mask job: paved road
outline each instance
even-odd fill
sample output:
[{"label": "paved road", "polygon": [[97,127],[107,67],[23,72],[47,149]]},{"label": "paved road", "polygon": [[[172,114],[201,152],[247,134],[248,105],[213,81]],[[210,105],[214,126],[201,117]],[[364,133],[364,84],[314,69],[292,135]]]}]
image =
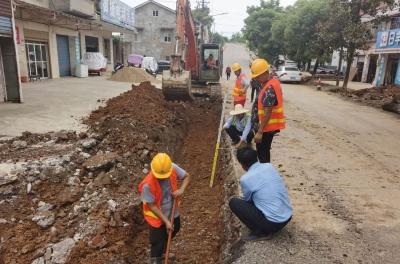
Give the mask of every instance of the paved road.
[{"label": "paved road", "polygon": [[109,81],[104,77],[76,78],[71,77],[51,80],[46,80],[23,85],[24,104],[18,104],[4,103],[0,104],[0,136],[17,136],[26,131],[37,133],[42,133],[60,130],[78,130],[82,128],[81,119],[100,106],[104,101],[130,89],[131,85],[127,83]]},{"label": "paved road", "polygon": [[[344,100],[334,95],[316,91],[310,86],[284,84],[285,109],[288,120],[288,127],[274,140],[272,155],[273,163],[279,167],[287,183],[294,208],[294,218],[289,227],[273,240],[245,245],[243,254],[235,261],[238,263],[398,263],[400,258],[400,166],[400,118],[392,114]],[[248,60],[247,52],[243,47],[235,45],[227,45],[225,62],[231,62],[237,58],[243,63]]]}]

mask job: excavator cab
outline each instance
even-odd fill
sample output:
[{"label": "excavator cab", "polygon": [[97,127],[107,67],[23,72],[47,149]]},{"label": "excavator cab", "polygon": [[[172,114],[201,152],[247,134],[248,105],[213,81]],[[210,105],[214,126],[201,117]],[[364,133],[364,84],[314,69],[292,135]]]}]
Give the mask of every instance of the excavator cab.
[{"label": "excavator cab", "polygon": [[222,50],[219,44],[200,44],[200,58],[199,63],[200,63],[199,67],[200,71],[199,78],[198,82],[218,83],[220,78],[222,74],[223,61],[223,57]]}]

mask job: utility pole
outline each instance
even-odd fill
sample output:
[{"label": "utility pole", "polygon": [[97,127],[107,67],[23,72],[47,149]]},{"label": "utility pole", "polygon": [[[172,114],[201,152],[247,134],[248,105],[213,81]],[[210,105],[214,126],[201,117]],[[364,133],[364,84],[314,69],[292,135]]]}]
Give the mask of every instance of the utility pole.
[{"label": "utility pole", "polygon": [[[204,43],[204,23],[203,21],[199,21],[200,23],[200,43]],[[199,6],[201,10],[204,11],[207,6],[208,2],[206,0],[202,0],[197,2],[198,4],[198,8]]]}]

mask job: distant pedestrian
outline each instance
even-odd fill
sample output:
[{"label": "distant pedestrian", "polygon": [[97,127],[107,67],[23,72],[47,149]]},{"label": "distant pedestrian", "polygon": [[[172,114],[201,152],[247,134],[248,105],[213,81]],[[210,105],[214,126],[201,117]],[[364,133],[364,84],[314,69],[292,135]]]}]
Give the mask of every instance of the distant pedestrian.
[{"label": "distant pedestrian", "polygon": [[227,80],[230,80],[231,72],[231,68],[232,67],[228,66],[226,68],[226,72],[225,70],[226,74]]},{"label": "distant pedestrian", "polygon": [[284,129],[286,124],[283,106],[283,96],[280,81],[276,78],[270,78],[272,77],[269,72],[270,66],[266,60],[262,59],[256,59],[252,64],[251,68],[252,74],[252,78],[256,80],[263,87],[259,93],[257,102],[258,124],[254,128],[256,133],[254,139],[256,145],[258,157],[260,163],[269,163],[271,159],[270,155],[270,151],[274,135]]},{"label": "distant pedestrian", "polygon": [[232,198],[229,203],[230,208],[235,215],[250,229],[250,233],[241,238],[245,241],[253,241],[266,239],[271,235],[279,231],[289,223],[292,217],[292,208],[287,189],[283,180],[276,169],[269,163],[261,163],[257,162],[257,153],[250,146],[237,150],[237,158],[242,167],[246,172],[240,179],[240,184],[243,195],[243,198]]}]

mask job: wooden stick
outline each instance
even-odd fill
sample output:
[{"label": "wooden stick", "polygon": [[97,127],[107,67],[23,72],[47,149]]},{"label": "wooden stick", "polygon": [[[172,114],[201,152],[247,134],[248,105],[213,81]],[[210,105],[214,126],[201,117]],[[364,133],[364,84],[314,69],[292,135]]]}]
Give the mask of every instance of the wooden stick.
[{"label": "wooden stick", "polygon": [[173,229],[169,230],[168,237],[167,247],[166,250],[164,264],[168,264],[170,249],[171,248],[172,236],[174,227],[174,223],[175,213],[178,201],[175,197],[172,210],[171,215],[170,221]]}]

